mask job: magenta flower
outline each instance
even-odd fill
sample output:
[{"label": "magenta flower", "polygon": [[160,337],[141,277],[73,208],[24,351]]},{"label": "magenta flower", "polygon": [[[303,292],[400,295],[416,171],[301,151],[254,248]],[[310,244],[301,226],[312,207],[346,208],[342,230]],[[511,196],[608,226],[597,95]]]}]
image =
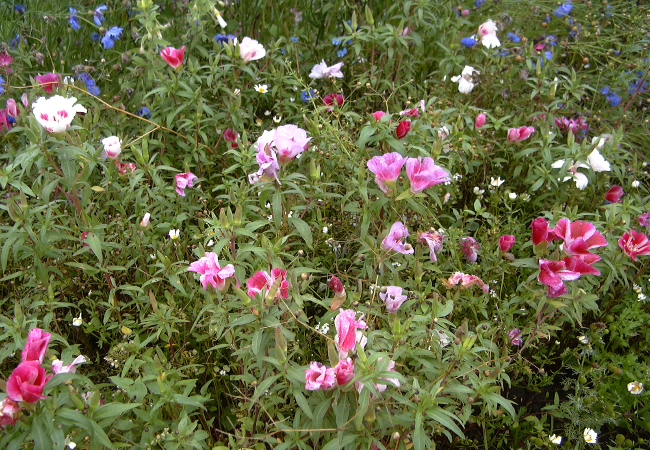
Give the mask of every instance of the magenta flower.
[{"label": "magenta flower", "polygon": [[540,260],[539,263],[540,274],[538,276],[538,281],[549,288],[547,294],[551,298],[566,294],[567,290],[563,282],[567,280],[571,281],[576,280],[581,276],[580,272],[568,270],[564,261],[556,261]]},{"label": "magenta flower", "polygon": [[475,128],[478,129],[482,128],[485,124],[486,122],[486,117],[484,113],[479,113],[481,114],[478,114],[475,120]]},{"label": "magenta flower", "polygon": [[434,164],[434,160],[431,157],[408,158],[406,162],[406,172],[410,182],[410,189],[412,193],[416,194],[431,186],[450,181],[449,174],[442,168]]},{"label": "magenta flower", "polygon": [[646,235],[635,230],[631,230],[623,234],[623,235],[618,242],[619,247],[629,256],[635,261],[637,261],[636,256],[645,255],[650,255],[650,241]]},{"label": "magenta flower", "polygon": [[549,224],[547,220],[543,218],[538,218],[533,220],[531,224],[532,232],[532,241],[533,245],[537,245],[543,242],[549,242],[553,239],[553,235],[550,231]]},{"label": "magenta flower", "polygon": [[386,292],[380,292],[379,296],[381,300],[385,302],[387,309],[388,313],[396,313],[399,308],[408,298],[407,296],[402,294],[402,288],[397,286],[386,286]]},{"label": "magenta flower", "polygon": [[422,242],[426,242],[429,247],[430,251],[430,261],[436,262],[437,260],[436,253],[438,253],[442,250],[443,246],[443,242],[444,236],[441,234],[434,231],[430,231],[418,234],[418,241]]},{"label": "magenta flower", "polygon": [[620,203],[621,199],[625,192],[624,191],[622,187],[617,185],[613,185],[608,191],[605,195],[606,204],[607,203]]},{"label": "magenta flower", "polygon": [[48,73],[48,74],[36,76],[34,78],[43,88],[46,92],[51,93],[53,88],[57,88],[59,82],[61,82],[61,74]]},{"label": "magenta flower", "polygon": [[51,336],[51,334],[38,328],[33,328],[28,335],[27,341],[22,352],[21,357],[21,362],[30,361],[37,361],[42,364]]},{"label": "magenta flower", "polygon": [[29,360],[21,363],[13,370],[8,379],[6,385],[7,396],[15,402],[35,403],[42,399],[47,398],[41,394],[45,385],[53,375],[46,376],[45,371],[38,360]]},{"label": "magenta flower", "polygon": [[641,226],[650,227],[650,212],[646,212],[646,213],[641,214],[637,219],[639,223]]},{"label": "magenta flower", "polygon": [[304,130],[292,124],[278,127],[275,131],[273,139],[272,145],[277,150],[278,160],[279,164],[284,165],[296,157],[305,150],[306,150],[311,139]]},{"label": "magenta flower", "polygon": [[334,339],[340,354],[347,354],[347,352],[354,350],[357,342],[362,342],[362,336],[361,331],[357,332],[358,329],[365,329],[367,325],[363,320],[363,315],[360,316],[359,320],[356,319],[356,313],[352,310],[346,310],[340,309],[338,315],[335,319],[335,326],[337,333]]},{"label": "magenta flower", "polygon": [[371,113],[371,114],[375,120],[376,121],[378,122],[386,113],[382,111],[378,111]]},{"label": "magenta flower", "polygon": [[509,142],[517,142],[522,141],[528,138],[534,131],[534,127],[529,127],[523,126],[519,128],[512,128],[508,130],[508,136],[507,138]]},{"label": "magenta flower", "polygon": [[330,287],[337,297],[345,296],[345,289],[340,279],[335,276],[333,274],[327,284]]},{"label": "magenta flower", "polygon": [[512,344],[518,346],[522,344],[522,341],[521,337],[523,333],[517,328],[514,328],[507,333],[510,340]]},{"label": "magenta flower", "polygon": [[478,256],[477,250],[481,248],[475,239],[471,237],[467,237],[460,239],[461,249],[465,257],[470,263],[476,263]]},{"label": "magenta flower", "polygon": [[266,298],[268,299],[270,295],[274,293],[273,299],[283,298],[284,299],[288,299],[288,290],[289,284],[286,278],[286,270],[277,268],[272,270],[270,275],[265,271],[257,271],[252,277],[247,280],[247,292],[250,297],[254,297],[263,290],[266,290]]},{"label": "magenta flower", "polygon": [[384,194],[387,194],[395,188],[396,181],[399,177],[402,167],[406,162],[406,158],[404,158],[397,152],[392,152],[380,156],[376,156],[370,159],[367,163],[368,168],[375,176],[375,181]]},{"label": "magenta flower", "polygon": [[176,69],[182,65],[184,56],[185,46],[183,46],[179,49],[172,47],[167,47],[160,52],[160,56],[173,68]]},{"label": "magenta flower", "polygon": [[184,191],[185,188],[194,186],[194,181],[199,179],[197,176],[190,172],[185,173],[180,173],[175,175],[176,191],[179,195],[184,197],[186,195]]},{"label": "magenta flower", "polygon": [[260,168],[258,172],[249,176],[249,181],[252,183],[262,180],[264,176],[267,181],[274,179],[280,183],[277,174],[280,168],[278,163],[276,151],[268,146],[268,145],[256,153],[256,159]]},{"label": "magenta flower", "polygon": [[460,272],[456,272],[451,276],[447,279],[441,279],[442,283],[449,289],[459,284],[461,285],[461,289],[467,289],[472,286],[477,285],[481,288],[483,292],[487,294],[489,291],[489,286],[483,280],[478,277]]},{"label": "magenta flower", "polygon": [[390,250],[404,254],[413,254],[414,250],[410,244],[405,244],[404,239],[410,235],[405,225],[401,222],[395,222],[392,226],[390,232],[383,240],[381,246],[385,250]]},{"label": "magenta flower", "polygon": [[340,386],[345,385],[354,378],[354,365],[351,358],[347,358],[345,359],[341,359],[338,363],[334,368],[337,384]]},{"label": "magenta flower", "polygon": [[511,249],[515,242],[515,236],[511,235],[502,235],[499,239],[499,246],[501,251],[506,252]]},{"label": "magenta flower", "polygon": [[326,390],[335,387],[337,380],[334,369],[317,362],[312,361],[309,368],[305,372],[305,379],[306,381],[305,390]]},{"label": "magenta flower", "polygon": [[588,222],[578,221],[572,222],[565,218],[559,220],[555,228],[549,231],[556,237],[564,240],[563,249],[567,256],[578,256],[588,264],[592,264],[600,259],[600,257],[590,252],[591,249],[607,246],[607,240],[598,232],[593,224]]},{"label": "magenta flower", "polygon": [[212,252],[206,252],[205,256],[194,262],[186,270],[198,273],[200,274],[200,281],[204,289],[208,290],[208,285],[222,293],[228,286],[228,279],[234,275],[235,272],[233,264],[229,264],[222,268],[219,264],[218,255]]}]

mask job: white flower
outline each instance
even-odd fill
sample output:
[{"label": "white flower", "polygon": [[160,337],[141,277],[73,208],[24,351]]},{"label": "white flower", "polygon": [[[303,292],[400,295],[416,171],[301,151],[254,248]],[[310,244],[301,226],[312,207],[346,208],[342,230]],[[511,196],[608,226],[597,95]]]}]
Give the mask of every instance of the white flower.
[{"label": "white flower", "polygon": [[554,434],[550,436],[549,435],[549,439],[553,444],[560,445],[562,441],[562,436],[558,436]]},{"label": "white flower", "polygon": [[213,10],[213,14],[214,14],[221,28],[224,29],[226,28],[227,24],[221,15],[219,11],[215,8]]},{"label": "white flower", "polygon": [[499,178],[501,177],[497,177],[496,179],[493,177],[491,177],[491,181],[490,183],[492,187],[500,187],[504,182],[505,181]]},{"label": "white flower", "polygon": [[586,443],[591,444],[596,444],[597,442],[598,435],[593,429],[589,428],[585,428],[584,432],[583,433],[583,437]]},{"label": "white flower", "polygon": [[437,329],[433,330],[436,331],[440,345],[443,348],[447,346],[451,343],[451,339],[443,332]]},{"label": "white flower", "polygon": [[480,196],[486,191],[484,190],[483,190],[478,187],[474,187],[473,190],[474,194]]},{"label": "white flower", "polygon": [[633,180],[635,181],[632,181],[631,185],[633,188],[637,188],[639,187],[641,183],[637,180]]},{"label": "white flower", "polygon": [[207,247],[212,247],[214,244],[214,240],[210,239],[207,244]]},{"label": "white flower", "polygon": [[511,200],[515,200],[517,198],[517,194],[513,192],[511,192],[510,194],[509,192],[509,197]]},{"label": "white flower", "polygon": [[[589,181],[586,175],[582,173],[577,171],[580,168],[588,168],[589,166],[585,164],[578,162],[572,161],[570,165],[567,169],[568,176],[567,176],[561,181],[567,181],[573,178],[575,181],[577,188],[582,190],[587,186]],[[562,168],[566,161],[562,159],[554,162],[551,166],[553,168]]]},{"label": "white flower", "polygon": [[171,229],[169,232],[169,237],[173,240],[177,240],[179,237],[180,231],[179,229],[173,230],[175,229]]},{"label": "white flower", "polygon": [[265,84],[256,84],[255,86],[254,84],[254,89],[258,92],[263,94],[268,92],[268,86]]},{"label": "white flower", "polygon": [[265,116],[268,116],[272,113],[268,110],[266,110],[264,113]]},{"label": "white flower", "polygon": [[634,381],[627,384],[627,388],[629,392],[633,395],[638,395],[642,393],[644,389],[643,384],[637,381]]},{"label": "white flower", "polygon": [[239,45],[240,57],[246,62],[259,59],[266,55],[266,51],[262,45],[257,41],[245,36]]},{"label": "white flower", "polygon": [[239,96],[241,92],[242,91],[238,88],[236,88],[233,92],[233,93],[235,96]]},{"label": "white flower", "polygon": [[104,151],[107,157],[111,159],[117,159],[121,152],[121,148],[122,140],[115,136],[111,136],[101,140],[104,147]]},{"label": "white flower", "polygon": [[282,118],[280,115],[274,115],[273,120],[276,123],[280,123]]},{"label": "white flower", "polygon": [[585,345],[589,344],[589,339],[585,336],[580,336],[577,338],[579,341],[579,342]]},{"label": "white flower", "polygon": [[308,78],[316,79],[320,79],[328,77],[343,78],[343,74],[340,69],[344,65],[343,61],[332,66],[328,66],[323,59],[322,62],[313,66]]},{"label": "white flower", "polygon": [[140,226],[144,228],[147,228],[149,225],[151,215],[147,211],[143,217],[143,218],[140,223]]},{"label": "white flower", "polygon": [[73,318],[72,323],[72,325],[77,327],[82,325],[83,322],[81,312],[78,318]]},{"label": "white flower", "polygon": [[495,23],[490,19],[488,21],[479,26],[478,33],[480,37],[480,41],[482,45],[489,49],[499,47],[501,44],[496,34],[498,30]]},{"label": "white flower", "polygon": [[34,102],[32,106],[34,116],[41,126],[51,133],[60,133],[65,131],[70,125],[76,113],[87,113],[86,108],[81,105],[75,105],[77,100],[75,97],[65,98],[58,95],[49,98],[41,97]]},{"label": "white flower", "polygon": [[458,82],[459,84],[458,89],[460,93],[466,94],[470,93],[474,89],[475,85],[472,78],[473,73],[481,74],[480,72],[475,70],[472,66],[465,66],[463,70],[460,75],[455,76],[451,78],[452,82]]},{"label": "white flower", "polygon": [[76,443],[73,441],[71,439],[68,435],[65,439],[64,443],[70,450],[74,450],[76,447]]},{"label": "white flower", "polygon": [[595,172],[610,171],[611,169],[610,163],[606,160],[598,150],[599,149],[594,149],[591,154],[587,158],[587,162]]},{"label": "white flower", "polygon": [[327,226],[324,226],[322,229],[323,234],[327,234],[329,230]]},{"label": "white flower", "polygon": [[448,127],[446,126],[442,126],[438,131],[438,135],[439,139],[443,140],[450,135],[450,131]]}]

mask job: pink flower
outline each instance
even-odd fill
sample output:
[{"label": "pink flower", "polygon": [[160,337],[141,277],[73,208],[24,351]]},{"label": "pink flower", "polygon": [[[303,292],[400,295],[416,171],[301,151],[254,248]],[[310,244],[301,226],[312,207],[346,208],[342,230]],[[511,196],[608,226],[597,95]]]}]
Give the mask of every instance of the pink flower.
[{"label": "pink flower", "polygon": [[486,122],[486,117],[484,113],[480,113],[476,118],[475,121],[475,128],[478,129],[482,128],[485,124]]},{"label": "pink flower", "polygon": [[160,56],[173,68],[176,69],[182,65],[184,56],[185,46],[183,46],[179,49],[172,47],[168,47],[164,49],[160,52]]},{"label": "pink flower", "polygon": [[29,107],[29,101],[26,93],[23,93],[21,97],[21,101],[23,105],[25,108]]},{"label": "pink flower", "polygon": [[408,237],[409,233],[405,225],[401,222],[395,222],[392,226],[388,235],[383,240],[381,246],[384,250],[390,250],[404,254],[413,254],[414,250],[410,244],[406,244],[403,242],[406,237]]},{"label": "pink flower", "polygon": [[461,249],[465,257],[470,263],[476,263],[478,256],[477,250],[481,248],[475,239],[471,237],[467,237],[460,239]]},{"label": "pink flower", "polygon": [[327,284],[330,288],[334,292],[336,296],[344,296],[345,294],[345,290],[341,281],[338,277],[332,275],[330,279]]},{"label": "pink flower", "polygon": [[37,360],[29,360],[21,363],[15,368],[7,380],[6,389],[8,397],[15,402],[20,402],[35,403],[39,400],[47,397],[41,394],[45,385],[53,375],[46,376],[45,371]]},{"label": "pink flower", "polygon": [[478,33],[479,39],[482,45],[489,49],[492,48],[499,47],[501,44],[496,34],[498,30],[495,23],[491,19],[479,26]]},{"label": "pink flower", "polygon": [[481,288],[483,292],[487,294],[489,291],[489,286],[481,279],[473,275],[465,274],[461,272],[456,272],[451,276],[447,279],[441,279],[442,283],[449,289],[459,284],[461,285],[461,289],[467,289],[472,286],[477,285]]},{"label": "pink flower", "polygon": [[143,218],[140,223],[140,226],[143,228],[147,228],[149,225],[151,214],[147,212],[147,213],[144,214]]},{"label": "pink flower", "polygon": [[249,182],[254,183],[262,180],[267,181],[275,179],[279,183],[281,184],[277,176],[277,173],[280,168],[277,159],[276,151],[267,145],[257,152],[256,159],[259,166],[260,167],[257,173],[249,175]]},{"label": "pink flower", "polygon": [[518,328],[514,328],[507,333],[510,340],[512,344],[518,346],[522,344],[522,338],[521,340],[522,333]]},{"label": "pink flower", "polygon": [[294,125],[284,125],[276,128],[273,138],[272,145],[277,151],[277,156],[279,164],[284,165],[296,157],[305,150],[307,149],[309,142],[312,138],[307,136],[306,131]]},{"label": "pink flower", "polygon": [[266,55],[266,51],[262,45],[259,42],[248,37],[244,37],[239,46],[240,55],[242,59],[246,62],[253,60],[257,60],[262,58]]},{"label": "pink flower", "polygon": [[266,290],[266,300],[272,295],[274,300],[279,298],[288,299],[288,290],[289,284],[286,278],[286,270],[276,268],[271,270],[270,276],[266,271],[257,271],[252,277],[247,280],[247,293],[250,297],[254,297],[263,290]]},{"label": "pink flower", "polygon": [[63,361],[57,359],[52,362],[52,369],[55,374],[64,373],[76,373],[76,366],[80,364],[84,363],[88,360],[82,355],[77,356],[72,363],[68,365],[63,366]]},{"label": "pink flower", "polygon": [[51,334],[38,328],[33,328],[29,333],[25,346],[22,352],[21,359],[22,362],[29,361],[37,361],[42,363],[45,354],[50,340]]},{"label": "pink flower", "polygon": [[6,105],[6,110],[7,114],[15,119],[19,116],[20,112],[20,110],[18,109],[16,101],[12,98],[8,98]]},{"label": "pink flower", "polygon": [[351,358],[347,358],[345,359],[341,359],[338,363],[334,368],[337,384],[340,386],[345,385],[353,379],[355,374],[354,371],[354,365]]},{"label": "pink flower", "polygon": [[183,189],[190,187],[190,188],[194,186],[194,181],[199,179],[197,176],[190,172],[185,173],[180,173],[175,175],[176,191],[178,195],[185,197],[186,195]]},{"label": "pink flower", "polygon": [[17,421],[20,408],[16,402],[12,400],[8,397],[5,397],[0,403],[0,426],[11,425],[15,425]]},{"label": "pink flower", "polygon": [[104,151],[107,157],[111,159],[116,159],[121,153],[121,146],[122,140],[115,136],[111,136],[101,140],[104,147]]},{"label": "pink flower", "polygon": [[376,121],[378,122],[386,113],[382,111],[377,111],[371,114],[375,120]]},{"label": "pink flower", "polygon": [[323,101],[325,105],[332,106],[335,104],[340,107],[343,104],[344,100],[344,96],[340,94],[328,94],[323,97]]},{"label": "pink flower", "polygon": [[[383,377],[379,379],[382,379],[391,382],[392,385],[399,388],[401,384],[397,378],[391,378]],[[377,383],[373,383],[378,392],[381,393],[385,391],[388,385]],[[395,372],[394,368],[395,366],[395,361],[391,360],[388,365],[386,370]],[[381,361],[382,357],[377,360]]]},{"label": "pink flower", "polygon": [[553,235],[548,232],[552,230],[550,229],[548,221],[543,218],[538,218],[533,220],[531,224],[532,232],[532,241],[533,245],[537,245],[543,242],[548,242],[553,239]]},{"label": "pink flower", "polygon": [[571,130],[574,135],[576,135],[581,132],[585,133],[588,128],[588,125],[582,116],[575,119],[568,119],[565,117],[557,118],[556,116],[555,121],[556,126],[562,130]]},{"label": "pink flower", "polygon": [[13,59],[10,55],[3,51],[1,52],[0,53],[0,67],[6,66],[10,65],[13,60]]},{"label": "pink flower", "polygon": [[511,235],[502,235],[499,239],[499,246],[501,251],[506,252],[511,249],[515,242],[515,236]]},{"label": "pink flower", "polygon": [[402,166],[406,163],[406,158],[404,158],[397,152],[392,152],[380,156],[376,156],[370,159],[367,163],[368,168],[375,176],[375,181],[384,194],[387,194],[395,188],[395,184],[400,174]]},{"label": "pink flower", "polygon": [[340,354],[355,350],[356,342],[361,342],[361,336],[357,336],[357,329],[365,329],[367,325],[363,320],[363,315],[360,316],[359,320],[356,319],[356,313],[352,310],[346,310],[340,309],[338,315],[335,319],[335,326],[337,333],[334,340],[337,345]]},{"label": "pink flower", "polygon": [[522,141],[528,138],[534,131],[534,127],[529,127],[523,126],[519,128],[512,128],[508,130],[508,136],[507,138],[509,142],[515,142]]},{"label": "pink flower", "polygon": [[34,102],[32,106],[34,116],[42,127],[51,133],[62,133],[69,127],[76,113],[87,113],[86,108],[81,105],[75,104],[77,100],[75,97],[65,98],[58,95],[49,98],[41,97]]},{"label": "pink flower", "polygon": [[187,270],[201,274],[200,275],[200,281],[204,289],[208,290],[208,285],[222,293],[228,286],[228,279],[234,275],[235,272],[233,264],[229,264],[222,268],[219,264],[217,254],[212,252],[206,252],[204,257],[192,263]]},{"label": "pink flower", "polygon": [[5,128],[8,132],[11,128],[11,126],[8,121],[8,117],[7,113],[5,109],[0,109],[0,132],[4,132]]},{"label": "pink flower", "polygon": [[618,243],[619,247],[629,256],[635,261],[637,261],[636,256],[645,255],[650,255],[650,242],[645,234],[632,230],[624,233]]},{"label": "pink flower", "polygon": [[442,168],[434,164],[434,160],[431,157],[408,158],[406,162],[406,172],[410,182],[410,189],[413,194],[416,194],[434,185],[449,181],[449,174]]},{"label": "pink flower", "polygon": [[641,214],[637,219],[640,225],[642,226],[649,227],[650,225],[650,212],[646,212],[648,213]]},{"label": "pink flower", "polygon": [[316,79],[329,78],[327,77],[344,78],[340,68],[344,65],[343,61],[332,66],[328,66],[323,59],[322,62],[313,66],[308,78]]},{"label": "pink flower", "polygon": [[396,313],[399,308],[408,298],[407,296],[402,294],[402,288],[397,286],[386,286],[386,292],[380,292],[379,296],[381,300],[385,302],[387,309],[388,313]]},{"label": "pink flower", "polygon": [[115,160],[115,166],[117,169],[119,174],[123,175],[127,174],[127,171],[130,171],[132,174],[136,169],[136,165],[133,163],[123,163],[117,160]]},{"label": "pink flower", "polygon": [[572,222],[565,218],[559,220],[556,226],[552,231],[553,235],[559,239],[564,239],[563,249],[567,256],[578,256],[589,265],[601,259],[600,257],[590,252],[591,249],[602,247],[607,245],[607,240],[598,232],[593,224],[588,222],[578,221]]},{"label": "pink flower", "polygon": [[409,120],[405,120],[400,122],[395,131],[395,132],[397,139],[402,139],[407,135],[410,130],[411,126],[411,122]]},{"label": "pink flower", "polygon": [[238,136],[239,138],[239,134],[231,128],[227,128],[224,132],[223,135],[225,140],[229,142],[231,142],[231,148],[236,148],[238,147],[237,140]]},{"label": "pink flower", "polygon": [[569,256],[571,257],[566,257],[562,260],[565,264],[565,268],[570,271],[579,273],[582,275],[594,275],[599,276],[600,272],[590,264],[587,263],[577,256]]},{"label": "pink flower", "polygon": [[399,114],[401,116],[405,115],[411,117],[419,117],[419,111],[417,107],[406,110],[400,111]]},{"label": "pink flower", "polygon": [[608,191],[605,195],[605,199],[607,203],[619,203],[621,202],[621,198],[624,194],[624,191],[622,187],[617,185],[613,185]]},{"label": "pink flower", "polygon": [[59,87],[57,83],[62,82],[60,74],[49,73],[44,75],[36,76],[34,78],[44,89],[46,92],[51,93],[53,88]]},{"label": "pink flower", "polygon": [[436,253],[438,253],[442,250],[443,246],[443,242],[444,236],[441,234],[434,231],[430,231],[418,234],[418,241],[422,242],[426,242],[429,247],[430,251],[430,261],[436,262],[437,260]]},{"label": "pink flower", "polygon": [[567,293],[567,289],[563,282],[567,280],[571,281],[576,280],[581,276],[580,272],[568,270],[564,261],[550,261],[541,259],[539,262],[539,267],[540,273],[538,276],[538,281],[548,287],[547,297],[557,297]]},{"label": "pink flower", "polygon": [[311,362],[309,368],[305,372],[305,379],[306,381],[305,390],[326,390],[335,387],[337,380],[335,372],[335,369],[329,367],[317,362]]}]

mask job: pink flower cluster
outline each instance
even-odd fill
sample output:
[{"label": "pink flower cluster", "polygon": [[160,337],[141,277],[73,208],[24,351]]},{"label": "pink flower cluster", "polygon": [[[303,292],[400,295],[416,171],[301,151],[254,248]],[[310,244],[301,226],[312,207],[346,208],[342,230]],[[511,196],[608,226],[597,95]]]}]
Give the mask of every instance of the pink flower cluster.
[{"label": "pink flower cluster", "polygon": [[175,189],[178,195],[185,197],[186,195],[184,189],[190,187],[194,187],[194,181],[198,180],[197,176],[190,172],[186,173],[180,173],[175,175],[175,183],[176,187]]},{"label": "pink flower cluster", "polygon": [[448,279],[441,279],[442,282],[449,290],[460,283],[461,289],[466,289],[472,286],[477,285],[481,288],[484,293],[489,293],[489,286],[483,280],[478,277],[460,272],[456,272]]},{"label": "pink flower cluster", "polygon": [[566,294],[567,290],[564,281],[577,280],[580,276],[589,274],[600,275],[599,271],[591,265],[602,259],[597,255],[589,251],[607,245],[607,241],[596,229],[592,223],[581,221],[572,222],[567,219],[560,219],[555,228],[549,228],[548,222],[541,217],[532,222],[532,240],[534,245],[546,245],[554,240],[563,241],[562,250],[566,256],[561,260],[556,261],[540,259],[538,281],[548,287],[547,296],[556,297]]},{"label": "pink flower cluster", "polygon": [[249,180],[252,184],[258,181],[265,181],[274,179],[279,182],[277,174],[280,168],[299,156],[303,151],[307,149],[309,142],[312,138],[307,136],[306,131],[294,125],[285,125],[272,130],[266,131],[260,137],[256,144],[257,150],[256,159],[260,168],[256,173],[249,175]]},{"label": "pink flower cluster", "polygon": [[481,248],[477,241],[471,237],[467,237],[460,240],[461,248],[464,255],[468,262],[473,263],[477,262],[478,255],[477,251]]},{"label": "pink flower cluster", "polygon": [[229,278],[233,276],[235,272],[233,264],[228,264],[222,268],[219,264],[218,255],[212,252],[206,252],[205,256],[190,265],[187,270],[201,274],[200,275],[200,281],[205,291],[210,286],[220,292],[222,292],[227,289]]},{"label": "pink flower cluster", "polygon": [[396,286],[388,286],[383,288],[379,295],[381,299],[385,304],[388,312],[395,314],[400,307],[408,298],[407,296],[402,294],[403,288]]},{"label": "pink flower cluster", "polygon": [[390,193],[395,187],[397,179],[399,178],[402,166],[406,163],[406,170],[410,183],[410,189],[413,194],[419,193],[429,187],[445,182],[449,181],[449,173],[442,168],[434,164],[434,160],[430,157],[404,158],[398,152],[393,152],[371,158],[367,163],[367,167],[375,176],[375,180],[381,190],[386,194]]}]

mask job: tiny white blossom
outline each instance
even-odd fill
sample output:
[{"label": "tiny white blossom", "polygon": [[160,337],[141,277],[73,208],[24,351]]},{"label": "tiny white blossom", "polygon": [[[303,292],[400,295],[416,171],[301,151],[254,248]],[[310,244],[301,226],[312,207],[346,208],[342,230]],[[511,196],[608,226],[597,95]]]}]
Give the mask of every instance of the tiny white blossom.
[{"label": "tiny white blossom", "polygon": [[586,336],[582,335],[584,336],[580,336],[577,338],[579,341],[579,342],[586,345],[589,344],[589,340]]},{"label": "tiny white blossom", "polygon": [[633,395],[638,395],[642,393],[644,389],[643,384],[637,381],[634,381],[627,384],[627,388],[629,392]]},{"label": "tiny white blossom", "polygon": [[634,188],[638,188],[640,186],[640,182],[638,180],[634,180],[633,182],[632,180],[631,186]]},{"label": "tiny white blossom", "polygon": [[550,436],[549,435],[549,439],[553,444],[560,445],[562,442],[562,436],[558,436],[554,434]]},{"label": "tiny white blossom", "polygon": [[233,92],[233,93],[235,96],[239,96],[241,92],[242,91],[238,88],[236,88]]},{"label": "tiny white blossom", "polygon": [[646,296],[644,293],[639,293],[638,296],[638,301],[641,301],[646,300],[647,297]]},{"label": "tiny white blossom", "polygon": [[169,237],[173,240],[177,240],[179,237],[180,231],[179,229],[173,230],[175,229],[171,229],[169,232]]},{"label": "tiny white blossom", "polygon": [[272,112],[268,110],[267,109],[264,113],[265,116],[269,116],[271,113]]},{"label": "tiny white blossom", "polygon": [[496,178],[496,179],[493,177],[491,177],[491,181],[490,183],[492,187],[499,187],[505,182],[499,177]]},{"label": "tiny white blossom", "polygon": [[278,115],[274,115],[273,120],[276,123],[280,123],[282,119],[282,116]]},{"label": "tiny white blossom", "polygon": [[214,245],[214,241],[211,239],[210,239],[207,244],[208,247],[210,247]]},{"label": "tiny white blossom", "polygon": [[322,229],[323,234],[327,234],[329,230],[327,226],[324,226]]},{"label": "tiny white blossom", "polygon": [[226,375],[225,369],[224,371],[223,369],[219,371],[219,374],[223,376],[224,375]]},{"label": "tiny white blossom", "polygon": [[517,194],[513,192],[511,192],[510,194],[509,192],[509,197],[511,200],[515,200],[517,198]]},{"label": "tiny white blossom", "polygon": [[326,323],[321,326],[320,331],[323,334],[327,334],[330,328],[330,325],[327,323]]},{"label": "tiny white blossom", "polygon": [[474,194],[478,195],[476,196],[482,196],[480,195],[484,194],[485,190],[483,190],[478,187],[474,187],[473,190]]},{"label": "tiny white blossom", "polygon": [[583,433],[583,437],[586,443],[591,444],[596,444],[597,442],[598,435],[593,429],[589,428],[585,428],[584,432]]},{"label": "tiny white blossom", "polygon": [[77,327],[82,325],[83,322],[81,312],[79,316],[80,317],[73,318],[72,323],[72,325]]},{"label": "tiny white blossom", "polygon": [[263,94],[268,92],[268,86],[265,84],[256,84],[254,87],[254,88],[258,93],[262,93]]}]

